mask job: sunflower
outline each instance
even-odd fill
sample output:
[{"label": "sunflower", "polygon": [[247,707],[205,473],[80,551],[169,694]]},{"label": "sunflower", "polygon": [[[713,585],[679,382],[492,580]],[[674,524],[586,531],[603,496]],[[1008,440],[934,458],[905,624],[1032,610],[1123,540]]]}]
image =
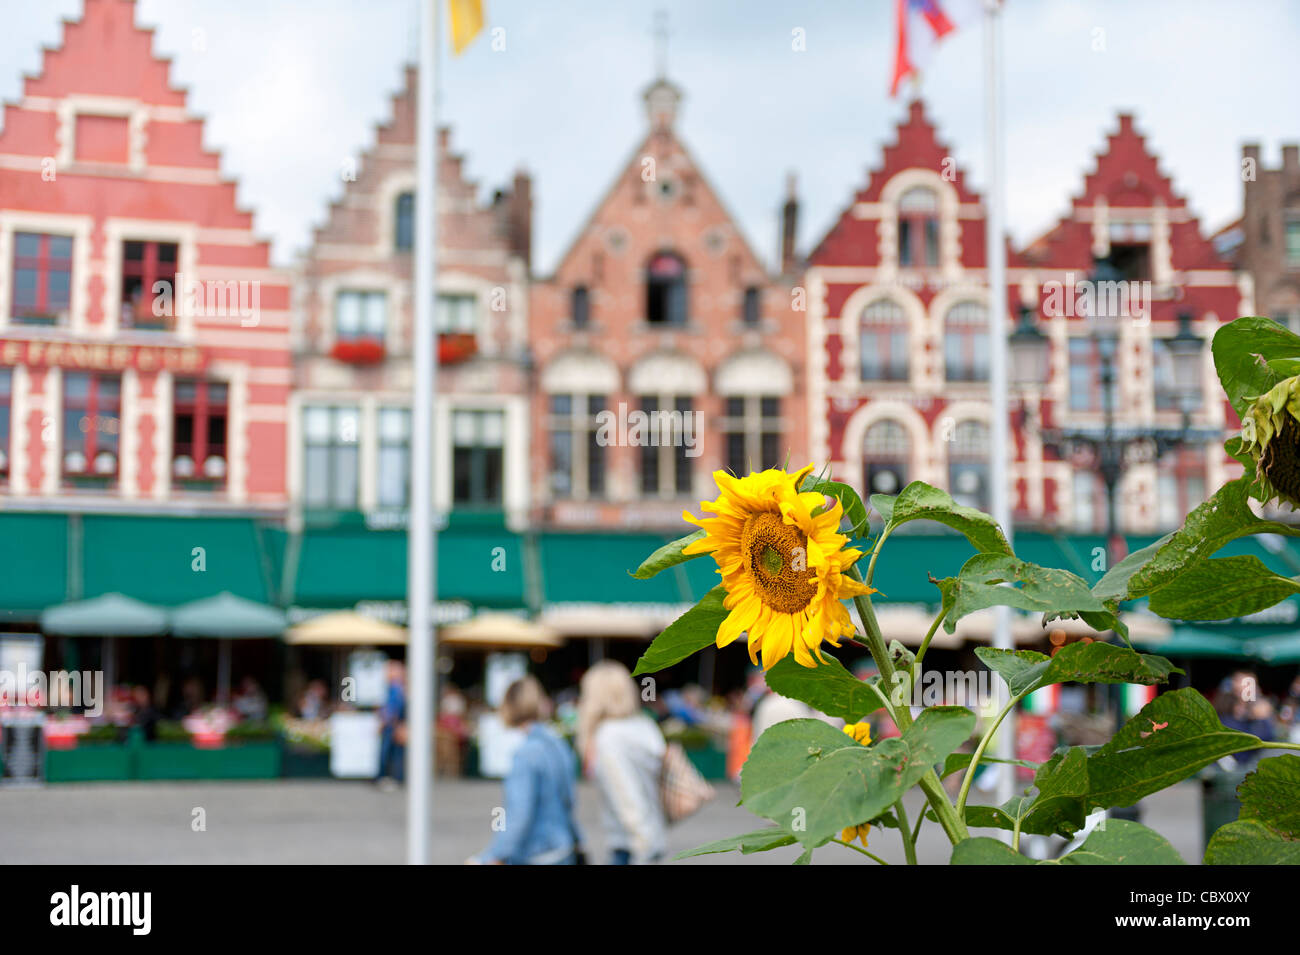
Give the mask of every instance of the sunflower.
[{"label": "sunflower", "polygon": [[[857,742],[865,746],[870,743],[870,725],[866,722],[861,722],[854,724],[846,724],[842,730]],[[859,838],[864,848],[867,846],[867,836],[871,828],[869,824],[864,823],[853,826],[845,827],[841,834],[841,842],[852,842],[854,838]]]},{"label": "sunflower", "polygon": [[723,607],[731,612],[717,630],[716,645],[723,648],[747,631],[750,657],[757,664],[760,650],[765,671],[793,651],[797,663],[810,668],[825,660],[819,648],[823,640],[837,647],[839,638],[854,635],[854,628],[842,599],[876,592],[845,573],[862,552],[844,548],[849,538],[837,532],[843,509],[838,501],[828,508],[822,493],[797,491],[801,482],[814,466],[810,465],[793,475],[774,468],[740,478],[718,470],[713,476],[721,493],[717,500],[701,502],[701,509],[717,516],[698,518],[684,511],[683,518],[705,530],[707,535],[684,548],[683,554],[712,553],[727,593]]},{"label": "sunflower", "polygon": [[1242,422],[1242,451],[1250,454],[1255,461],[1259,477],[1269,497],[1276,496],[1300,508],[1300,375],[1285,380],[1257,399],[1247,410]]}]

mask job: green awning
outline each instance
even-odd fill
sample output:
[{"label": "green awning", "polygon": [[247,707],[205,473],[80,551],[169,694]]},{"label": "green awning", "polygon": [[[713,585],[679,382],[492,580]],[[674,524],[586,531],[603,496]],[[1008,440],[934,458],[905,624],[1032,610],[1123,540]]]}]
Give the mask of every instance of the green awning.
[{"label": "green awning", "polygon": [[43,610],[78,595],[68,593],[68,516],[61,514],[11,514],[0,514],[0,539],[5,553],[11,555],[0,577],[0,621],[35,621]]},{"label": "green awning", "polygon": [[553,532],[542,534],[537,538],[544,603],[643,603],[676,604],[692,602],[717,583],[716,564],[706,555],[665,571],[645,581],[630,575],[652,552],[674,538],[668,535],[636,533]]},{"label": "green awning", "polygon": [[82,563],[83,593],[91,595],[117,591],[154,604],[176,605],[226,591],[263,604],[274,600],[270,562],[265,542],[254,519],[229,517],[87,515],[83,517]]},{"label": "green awning", "polygon": [[1300,633],[1249,640],[1247,644],[1250,654],[1268,666],[1277,666],[1300,663]]},{"label": "green awning", "polygon": [[279,609],[242,598],[226,591],[216,596],[193,601],[174,609],[170,615],[170,628],[175,636],[238,639],[280,636],[286,625],[285,615]]},{"label": "green awning", "polygon": [[44,633],[65,636],[156,636],[166,631],[168,624],[166,611],[118,593],[109,593],[87,600],[67,603],[49,608],[40,615],[40,624]]},{"label": "green awning", "polygon": [[1134,644],[1140,649],[1156,653],[1169,658],[1210,658],[1251,659],[1249,641],[1241,638],[1191,627],[1176,627],[1168,638],[1159,640],[1148,640],[1134,639]]},{"label": "green awning", "polygon": [[[284,602],[313,607],[351,607],[361,601],[405,601],[407,590],[407,534],[403,531],[369,530],[362,527],[306,528],[299,537],[291,536],[286,544],[285,573],[291,577],[282,598]],[[453,526],[438,533],[437,566],[439,601],[466,601],[476,606],[515,608],[527,606],[525,551],[521,536],[498,526]]]}]

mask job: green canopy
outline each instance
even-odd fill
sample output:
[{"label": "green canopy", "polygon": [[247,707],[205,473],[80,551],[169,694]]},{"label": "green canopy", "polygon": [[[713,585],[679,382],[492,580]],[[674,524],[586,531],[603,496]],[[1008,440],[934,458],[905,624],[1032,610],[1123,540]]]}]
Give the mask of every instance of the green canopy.
[{"label": "green canopy", "polygon": [[153,636],[163,634],[167,629],[167,614],[165,610],[116,592],[111,592],[91,599],[58,605],[45,610],[40,617],[41,629],[48,634],[64,636]]},{"label": "green canopy", "polygon": [[197,637],[237,639],[279,636],[286,627],[286,619],[282,611],[223,591],[218,595],[193,601],[176,608],[171,613],[171,629],[176,637]]},{"label": "green canopy", "polygon": [[1285,635],[1253,639],[1248,642],[1248,647],[1252,656],[1271,666],[1300,663],[1300,634],[1293,633]]},{"label": "green canopy", "polygon": [[1134,638],[1134,644],[1142,649],[1173,658],[1215,657],[1219,658],[1252,659],[1251,641],[1236,637],[1190,627],[1176,627],[1167,638],[1155,639]]}]

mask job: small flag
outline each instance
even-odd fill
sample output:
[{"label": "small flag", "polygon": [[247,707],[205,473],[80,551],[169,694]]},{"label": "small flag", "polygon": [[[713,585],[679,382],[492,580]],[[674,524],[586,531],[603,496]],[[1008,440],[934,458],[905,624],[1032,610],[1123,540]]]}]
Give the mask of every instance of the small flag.
[{"label": "small flag", "polygon": [[895,0],[896,39],[894,65],[891,87],[891,96],[896,96],[904,80],[910,77],[915,80],[923,67],[927,64],[935,46],[959,27],[971,21],[978,13],[978,2],[974,0]]},{"label": "small flag", "polygon": [[462,54],[482,30],[484,23],[483,0],[449,0],[453,52],[456,56]]}]

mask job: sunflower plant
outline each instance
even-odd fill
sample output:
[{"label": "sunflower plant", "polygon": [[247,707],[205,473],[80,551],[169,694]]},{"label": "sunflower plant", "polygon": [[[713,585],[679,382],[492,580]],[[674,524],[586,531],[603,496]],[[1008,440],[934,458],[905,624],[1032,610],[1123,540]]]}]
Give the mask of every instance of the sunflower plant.
[{"label": "sunflower plant", "polygon": [[[842,732],[819,720],[795,719],[775,724],[755,742],[741,773],[741,803],[769,824],[681,853],[756,852],[798,844],[805,865],[817,849],[835,844],[882,863],[868,840],[900,838],[906,861],[915,864],[917,835],[925,824],[938,825],[951,843],[953,864],[1033,864],[1019,849],[1022,834],[1075,836],[1094,810],[1126,807],[1235,753],[1261,749],[1300,750],[1297,744],[1268,742],[1224,726],[1210,704],[1194,689],[1164,689],[1102,745],[1061,748],[1042,764],[1015,762],[1033,771],[1032,785],[999,807],[972,804],[970,786],[1000,724],[1031,692],[1058,683],[1166,685],[1179,670],[1167,659],[1132,648],[1120,609],[1143,599],[1152,612],[1174,620],[1218,620],[1255,613],[1300,592],[1300,581],[1277,574],[1255,556],[1213,556],[1228,543],[1254,533],[1300,536],[1300,525],[1257,516],[1260,504],[1300,504],[1300,338],[1268,318],[1242,318],[1219,329],[1211,347],[1220,381],[1242,425],[1224,446],[1244,470],[1188,515],[1180,529],[1122,559],[1093,584],[1072,572],[1020,559],[993,518],[920,481],[893,495],[872,495],[865,503],[855,489],[806,467],[741,475],[715,472],[719,496],[682,517],[699,529],[652,553],[633,574],[643,579],[702,555],[714,561],[721,582],[656,638],[638,663],[636,675],[659,671],[708,646],[724,647],[742,638],[773,691],[845,722]],[[998,708],[978,729],[976,714],[963,706],[912,707],[928,648],[940,627],[952,634],[962,617],[995,605],[1041,615],[1042,621],[1077,618],[1098,633],[1092,641],[1067,644],[1052,655],[980,647],[975,653],[1006,687]],[[918,519],[941,523],[965,538],[973,552],[955,577],[935,580],[937,612],[914,653],[884,632],[873,607],[875,569],[897,529]],[[1265,757],[1240,786],[1241,818],[1217,830],[1205,852],[1206,863],[1300,863],[1300,755]],[[1135,822],[1114,818],[1057,861],[1069,864],[1182,863],[1177,851],[1158,833]],[[864,681],[852,676],[832,652],[850,642],[869,651],[878,674]],[[882,711],[899,735],[872,740],[868,718]],[[902,797],[917,786],[925,797],[924,811],[910,820]]]}]

